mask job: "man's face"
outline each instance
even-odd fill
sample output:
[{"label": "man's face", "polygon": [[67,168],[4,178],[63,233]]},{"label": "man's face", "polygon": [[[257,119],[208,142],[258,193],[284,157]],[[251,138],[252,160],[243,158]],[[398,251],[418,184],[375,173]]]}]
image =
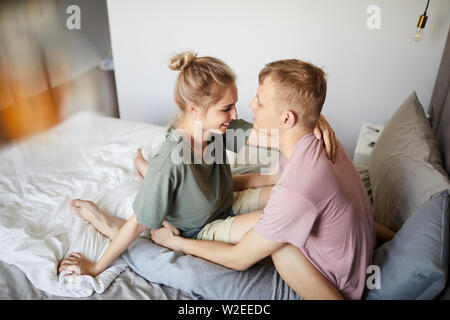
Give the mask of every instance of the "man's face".
[{"label": "man's face", "polygon": [[277,106],[276,91],[272,78],[269,75],[258,88],[257,94],[250,103],[250,106],[253,112],[254,128],[258,130],[264,129],[268,130],[269,135],[271,129],[280,129],[282,122],[282,114]]}]

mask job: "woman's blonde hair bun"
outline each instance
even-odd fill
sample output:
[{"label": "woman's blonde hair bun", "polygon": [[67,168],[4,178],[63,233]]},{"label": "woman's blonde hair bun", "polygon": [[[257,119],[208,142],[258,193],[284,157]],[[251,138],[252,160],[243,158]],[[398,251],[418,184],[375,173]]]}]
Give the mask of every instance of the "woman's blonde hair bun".
[{"label": "woman's blonde hair bun", "polygon": [[186,51],[181,53],[177,54],[170,59],[168,64],[170,69],[176,71],[183,71],[186,67],[190,66],[197,56],[197,53],[196,53],[192,51]]}]

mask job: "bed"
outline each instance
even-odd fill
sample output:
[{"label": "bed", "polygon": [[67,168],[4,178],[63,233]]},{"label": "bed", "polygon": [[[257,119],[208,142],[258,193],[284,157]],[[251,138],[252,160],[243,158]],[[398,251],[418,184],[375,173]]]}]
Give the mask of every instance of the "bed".
[{"label": "bed", "polygon": [[[69,252],[81,252],[91,259],[96,260],[110,242],[88,224],[70,213],[68,203],[71,198],[80,198],[94,201],[104,212],[126,219],[131,213],[130,207],[141,181],[136,171],[134,157],[137,148],[142,146],[144,155],[148,158],[155,154],[162,140],[165,128],[151,125],[110,118],[91,113],[80,113],[42,134],[1,150],[0,205],[2,213],[0,220],[0,299],[148,299],[152,300],[171,299],[248,299],[260,297],[252,289],[250,278],[265,279],[272,284],[265,298],[274,299],[297,299],[277,274],[273,266],[255,266],[241,282],[245,284],[238,295],[232,292],[219,292],[201,288],[197,291],[194,284],[190,283],[181,285],[159,273],[150,281],[138,275],[139,270],[131,269],[121,257],[108,269],[95,279],[88,276],[63,277],[56,274],[57,262]],[[185,273],[205,274],[203,262],[194,266],[191,261],[183,265],[179,260],[180,256],[175,255],[166,260],[172,269],[177,265]],[[254,172],[262,167],[251,158],[246,165],[232,165],[234,173]],[[357,167],[371,198],[377,195],[370,183],[370,175],[367,167]],[[236,271],[213,268],[208,277],[215,279],[214,272],[220,281],[225,273],[230,278]],[[437,296],[436,291],[443,292],[442,297],[449,298],[449,293],[438,286],[431,295]],[[243,155],[228,154],[231,160]],[[165,261],[161,259],[159,270],[163,270]],[[245,150],[247,156],[253,154],[251,150]]]},{"label": "bed", "polygon": [[[134,157],[137,148],[141,147],[145,156],[150,159],[157,151],[162,141],[165,128],[148,124],[121,120],[90,113],[79,113],[46,132],[15,144],[1,147],[0,155],[0,299],[151,299],[253,299],[260,296],[255,290],[261,291],[258,282],[264,282],[265,299],[301,299],[286,286],[270,262],[261,262],[245,272],[232,271],[201,260],[182,260],[187,258],[164,250],[166,260],[159,261],[159,269],[167,267],[193,277],[211,277],[216,286],[227,279],[239,277],[239,295],[233,289],[222,291],[196,287],[195,281],[181,285],[161,272],[156,274],[154,279],[145,279],[138,275],[139,270],[129,267],[122,257],[98,277],[56,275],[56,265],[68,252],[77,251],[94,261],[103,253],[109,241],[88,224],[70,213],[67,202],[73,198],[92,200],[105,212],[123,218],[129,217],[132,202],[141,182],[135,168]],[[450,299],[448,276],[449,223],[450,117],[450,40],[447,40],[427,119],[415,92],[408,96],[388,122],[373,150],[368,167],[359,167],[358,170],[374,205],[375,220],[398,231],[395,238],[376,249],[373,262],[381,272],[366,289],[363,299]],[[261,170],[261,165],[251,161],[245,165],[232,165],[234,174]],[[238,156],[230,153],[229,158],[234,159]],[[149,236],[143,233],[141,240]],[[278,157],[274,151],[271,156]]]}]

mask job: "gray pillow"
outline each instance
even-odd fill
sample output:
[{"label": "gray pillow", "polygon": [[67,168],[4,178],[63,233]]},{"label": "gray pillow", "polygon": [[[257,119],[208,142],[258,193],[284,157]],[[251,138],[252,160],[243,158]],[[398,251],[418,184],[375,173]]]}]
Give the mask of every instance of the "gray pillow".
[{"label": "gray pillow", "polygon": [[381,289],[366,289],[365,299],[371,300],[380,299],[408,300],[417,299],[433,299],[444,289],[448,276],[449,224],[449,195],[447,191],[443,191],[424,204],[409,218],[391,241],[385,243],[374,252],[373,264],[379,266],[381,270]]},{"label": "gray pillow", "polygon": [[442,167],[442,162],[439,150],[428,121],[425,116],[422,106],[418,100],[414,91],[403,103],[391,118],[382,132],[371,154],[369,161],[369,172],[372,189],[375,220],[379,223],[397,231],[414,211],[436,194],[450,188],[448,176]]}]

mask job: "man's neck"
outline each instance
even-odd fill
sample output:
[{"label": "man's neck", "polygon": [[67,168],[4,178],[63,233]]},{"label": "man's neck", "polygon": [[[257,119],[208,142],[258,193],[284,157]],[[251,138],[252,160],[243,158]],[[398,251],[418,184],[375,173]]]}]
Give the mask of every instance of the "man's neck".
[{"label": "man's neck", "polygon": [[297,144],[300,139],[304,136],[314,131],[312,130],[314,129],[307,129],[299,128],[297,129],[293,129],[285,131],[283,134],[280,134],[279,149],[280,151],[287,160],[289,160],[292,155]]}]

